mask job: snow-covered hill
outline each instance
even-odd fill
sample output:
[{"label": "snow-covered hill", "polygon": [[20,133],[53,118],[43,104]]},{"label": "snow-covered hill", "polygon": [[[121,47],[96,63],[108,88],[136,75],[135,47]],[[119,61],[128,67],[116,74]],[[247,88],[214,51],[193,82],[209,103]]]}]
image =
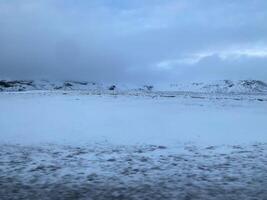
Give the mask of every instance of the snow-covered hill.
[{"label": "snow-covered hill", "polygon": [[87,82],[64,81],[48,81],[44,80],[38,81],[27,81],[21,80],[9,81],[3,80],[1,81],[0,82],[0,91],[20,91],[41,90],[98,90],[103,89],[101,85],[99,84]]},{"label": "snow-covered hill", "polygon": [[267,93],[267,83],[263,81],[257,80],[245,80],[237,81],[225,80],[221,80],[223,81],[203,82],[191,83],[187,84],[183,83],[177,84],[170,84],[169,86],[165,87],[159,87],[159,90],[172,91],[189,91],[194,92],[215,93]]},{"label": "snow-covered hill", "polygon": [[101,84],[93,82],[69,81],[54,81],[40,80],[36,81],[20,80],[9,81],[5,80],[0,80],[0,91],[9,92],[23,91],[42,90],[50,90],[54,91],[59,90],[73,91],[71,90],[83,91],[98,92],[103,93],[112,91],[123,92],[137,91],[142,92],[155,92],[159,91],[182,92],[189,92],[212,93],[244,93],[249,94],[262,93],[267,94],[267,83],[263,81],[257,80],[246,80],[236,81],[226,80],[209,82],[187,83],[180,83],[164,85],[136,85],[108,84]]}]

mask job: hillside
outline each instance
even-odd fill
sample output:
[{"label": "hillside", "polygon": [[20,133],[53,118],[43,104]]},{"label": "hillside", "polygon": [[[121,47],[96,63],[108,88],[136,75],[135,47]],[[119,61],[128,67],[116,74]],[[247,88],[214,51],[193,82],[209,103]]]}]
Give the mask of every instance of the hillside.
[{"label": "hillside", "polygon": [[56,90],[71,91],[84,91],[97,92],[104,93],[109,91],[120,92],[128,92],[132,91],[147,92],[167,91],[174,92],[188,92],[211,93],[230,93],[263,94],[267,93],[267,83],[263,81],[257,80],[246,80],[236,81],[226,80],[209,82],[187,83],[182,83],[163,85],[136,85],[134,86],[118,84],[101,84],[93,82],[79,81],[51,81],[43,80],[39,81],[17,80],[12,81],[4,80],[0,80],[0,91],[5,92],[19,92],[24,91],[43,90],[58,91]]}]

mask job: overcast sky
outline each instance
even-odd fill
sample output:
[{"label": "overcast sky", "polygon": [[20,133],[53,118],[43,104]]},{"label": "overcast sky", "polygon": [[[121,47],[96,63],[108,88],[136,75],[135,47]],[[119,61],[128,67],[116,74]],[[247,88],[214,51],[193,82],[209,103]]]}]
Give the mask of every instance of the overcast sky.
[{"label": "overcast sky", "polygon": [[267,0],[262,0],[0,0],[0,78],[19,79],[38,79],[42,78],[86,80],[105,82],[148,82],[192,80],[237,79],[267,79]]}]

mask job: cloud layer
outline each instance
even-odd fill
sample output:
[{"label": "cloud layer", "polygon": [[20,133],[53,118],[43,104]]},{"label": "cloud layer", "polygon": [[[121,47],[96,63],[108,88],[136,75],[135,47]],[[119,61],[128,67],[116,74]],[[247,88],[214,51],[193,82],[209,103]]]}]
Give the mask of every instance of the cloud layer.
[{"label": "cloud layer", "polygon": [[134,0],[130,1],[110,0],[23,0],[1,0],[0,5],[0,78],[18,78],[23,79],[34,78],[77,79],[116,82],[147,82],[212,79],[267,79],[267,0],[238,0],[234,1],[230,0],[221,1],[217,0]]}]

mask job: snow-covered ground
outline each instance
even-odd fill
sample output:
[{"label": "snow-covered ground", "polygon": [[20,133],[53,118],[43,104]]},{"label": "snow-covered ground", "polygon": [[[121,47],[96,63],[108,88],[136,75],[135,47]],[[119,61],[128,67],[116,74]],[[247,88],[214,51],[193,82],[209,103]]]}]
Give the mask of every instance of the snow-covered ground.
[{"label": "snow-covered ground", "polygon": [[0,193],[1,199],[154,199],[267,199],[267,95],[263,93],[244,94],[165,91],[158,92],[138,91],[124,92],[120,93],[112,91],[105,93],[82,91],[39,91],[5,92],[0,93]]},{"label": "snow-covered ground", "polygon": [[267,113],[267,96],[262,95],[258,96],[238,95],[217,95],[190,93],[171,96],[161,94],[160,96],[148,95],[143,96],[121,95],[91,95],[81,92],[47,92],[6,93],[0,93],[0,130],[1,128],[0,141],[7,142],[28,144],[37,143],[46,143],[75,144],[105,141],[116,144],[146,144],[175,145],[180,142],[191,142],[210,145],[219,144],[230,144],[267,141],[267,125],[266,121]]}]

